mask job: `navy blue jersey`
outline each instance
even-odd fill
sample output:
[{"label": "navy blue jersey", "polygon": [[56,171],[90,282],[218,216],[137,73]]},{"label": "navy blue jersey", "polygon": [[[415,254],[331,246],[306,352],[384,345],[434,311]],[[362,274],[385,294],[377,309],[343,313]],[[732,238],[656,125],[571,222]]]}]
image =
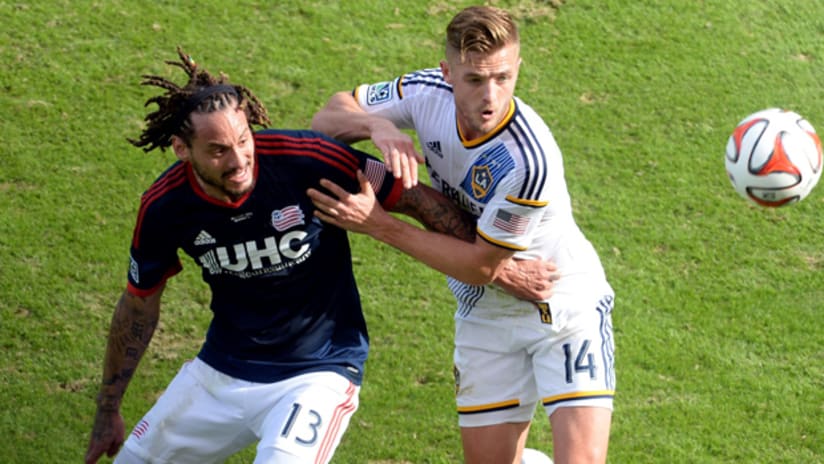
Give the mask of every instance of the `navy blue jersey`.
[{"label": "navy blue jersey", "polygon": [[226,203],[207,196],[199,186],[189,163],[177,162],[164,172],[143,195],[131,247],[129,292],[143,296],[153,293],[166,279],[182,269],[177,253],[181,248],[201,266],[203,278],[211,288],[213,318],[198,356],[216,369],[234,377],[259,382],[272,382],[311,371],[330,370],[341,373],[357,384],[361,382],[368,349],[368,337],[353,273],[348,239],[344,230],[324,223],[313,216],[314,206],[306,194],[308,187],[319,188],[319,180],[326,177],[349,191],[357,191],[356,170],[364,170],[383,206],[390,209],[400,196],[402,185],[385,172],[384,164],[368,155],[313,131],[266,130],[255,133],[255,188],[236,202]]}]

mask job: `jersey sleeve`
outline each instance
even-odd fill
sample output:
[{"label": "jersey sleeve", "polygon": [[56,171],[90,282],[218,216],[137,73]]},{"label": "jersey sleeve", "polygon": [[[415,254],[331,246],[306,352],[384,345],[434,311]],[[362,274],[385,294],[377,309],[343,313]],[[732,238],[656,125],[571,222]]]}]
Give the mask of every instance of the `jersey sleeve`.
[{"label": "jersey sleeve", "polygon": [[182,265],[177,254],[177,247],[169,241],[170,233],[162,226],[169,222],[163,220],[161,212],[152,201],[151,191],[143,195],[130,249],[130,259],[128,275],[128,292],[138,296],[146,296],[152,294],[169,278],[181,271]]},{"label": "jersey sleeve", "polygon": [[544,198],[525,198],[521,197],[523,178],[518,172],[514,171],[501,181],[496,193],[487,205],[478,221],[477,228],[477,234],[489,243],[515,251],[525,251],[532,242],[548,204],[548,200]]},{"label": "jersey sleeve", "polygon": [[400,91],[400,83],[404,77],[399,77],[391,81],[382,82],[371,84],[364,84],[357,87],[353,92],[354,97],[362,109],[368,113],[383,117],[391,121],[399,128],[412,128],[412,123],[410,113],[406,111],[402,95]]},{"label": "jersey sleeve", "polygon": [[384,209],[391,210],[400,198],[403,189],[402,184],[389,174],[384,163],[376,157],[336,140],[323,136],[327,148],[336,153],[342,159],[348,162],[335,163],[336,168],[329,173],[330,180],[342,186],[351,192],[357,192],[359,188],[356,175],[357,170],[362,171],[370,183],[376,197]]},{"label": "jersey sleeve", "polygon": [[432,68],[409,73],[389,81],[360,85],[353,90],[353,96],[363,110],[369,113],[383,117],[393,122],[399,129],[414,129],[413,115],[415,98],[418,94],[426,92],[436,87],[447,87],[438,68]]},{"label": "jersey sleeve", "polygon": [[291,158],[298,161],[298,165],[307,185],[317,189],[320,178],[326,178],[350,192],[357,192],[359,188],[356,174],[358,170],[362,170],[370,182],[378,200],[385,209],[391,209],[401,196],[403,185],[392,176],[387,174],[385,165],[377,158],[317,131],[294,131],[269,129],[255,133],[256,149],[259,155]]}]

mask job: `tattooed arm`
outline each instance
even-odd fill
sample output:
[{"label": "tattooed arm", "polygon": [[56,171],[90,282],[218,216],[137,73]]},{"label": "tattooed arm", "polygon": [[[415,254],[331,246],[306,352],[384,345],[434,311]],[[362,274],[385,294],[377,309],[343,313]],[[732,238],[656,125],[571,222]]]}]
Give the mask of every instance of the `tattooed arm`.
[{"label": "tattooed arm", "polygon": [[404,190],[399,200],[392,211],[412,217],[430,230],[450,235],[467,242],[474,242],[476,237],[475,229],[476,225],[476,218],[453,203],[439,192],[428,186],[419,184],[412,188]]},{"label": "tattooed arm", "polygon": [[159,320],[160,300],[164,287],[161,287],[158,291],[146,297],[138,297],[125,290],[118,302],[111,323],[105,357],[102,382],[97,399],[97,410],[85,460],[87,464],[95,463],[105,453],[110,457],[115,455],[125,439],[125,427],[120,411],[121,401],[128,385],[152,337]]},{"label": "tattooed arm", "polygon": [[[467,242],[475,242],[476,218],[450,201],[440,193],[426,185],[418,184],[413,188],[405,190],[393,211],[413,217],[428,229],[453,236]],[[521,260],[510,258],[493,282],[508,293],[518,298],[531,301],[540,301],[548,299],[551,295],[553,284],[560,276],[555,265],[551,262],[540,260]]]}]

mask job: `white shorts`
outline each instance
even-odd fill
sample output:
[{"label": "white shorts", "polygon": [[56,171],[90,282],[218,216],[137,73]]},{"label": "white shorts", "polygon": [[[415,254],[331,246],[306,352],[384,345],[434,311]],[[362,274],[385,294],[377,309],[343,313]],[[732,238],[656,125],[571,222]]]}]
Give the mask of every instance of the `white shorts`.
[{"label": "white shorts", "polygon": [[146,462],[184,464],[218,463],[258,440],[256,463],[325,463],[330,460],[358,404],[359,387],[340,375],[332,372],[309,373],[275,383],[256,383],[234,378],[217,371],[198,358],[185,364],[153,407],[136,425],[124,445],[127,451],[120,462],[130,462],[135,455]]},{"label": "white shorts", "polygon": [[553,298],[552,304],[564,304],[562,322],[542,323],[537,308],[533,315],[487,320],[456,318],[455,349],[454,353],[457,405],[460,427],[475,427],[512,422],[526,422],[531,420],[539,400],[544,406],[549,416],[559,407],[590,406],[612,409],[615,386],[614,363],[614,344],[611,317],[614,296],[609,294],[599,297],[578,299],[573,301]]}]

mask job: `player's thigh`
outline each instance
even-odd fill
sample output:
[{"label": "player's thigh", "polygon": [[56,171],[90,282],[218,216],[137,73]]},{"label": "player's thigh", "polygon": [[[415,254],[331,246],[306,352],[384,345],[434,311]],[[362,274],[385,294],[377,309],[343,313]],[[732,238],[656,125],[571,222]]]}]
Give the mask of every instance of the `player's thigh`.
[{"label": "player's thigh", "polygon": [[466,464],[487,464],[514,463],[525,444],[531,422],[512,422],[493,425],[477,427],[461,427],[461,435],[464,452],[464,459]]},{"label": "player's thigh", "polygon": [[517,342],[517,326],[508,327],[505,321],[498,321],[497,325],[480,324],[473,321],[457,320],[456,325],[456,343],[454,355],[457,406],[460,427],[479,427],[510,422],[530,422],[538,399],[533,375],[531,358],[524,348]]},{"label": "player's thigh", "polygon": [[283,395],[266,414],[260,418],[259,431],[261,438],[258,446],[255,464],[273,463],[284,464],[309,462],[324,463],[330,460],[359,403],[359,388],[341,375],[330,372],[319,372],[298,376],[284,383],[278,395]]},{"label": "player's thigh", "polygon": [[581,406],[577,407],[561,407],[556,409],[550,417],[553,438],[554,454],[556,462],[574,462],[600,464],[606,461],[607,451],[611,424],[612,410],[607,408]]},{"label": "player's thigh", "polygon": [[185,364],[152,408],[137,424],[124,445],[131,453],[149,462],[188,463],[199,464],[223,461],[226,457],[253,442],[255,437],[242,421],[242,411],[238,405],[226,400],[221,393],[230,391],[235,380],[218,372],[198,359]]}]

